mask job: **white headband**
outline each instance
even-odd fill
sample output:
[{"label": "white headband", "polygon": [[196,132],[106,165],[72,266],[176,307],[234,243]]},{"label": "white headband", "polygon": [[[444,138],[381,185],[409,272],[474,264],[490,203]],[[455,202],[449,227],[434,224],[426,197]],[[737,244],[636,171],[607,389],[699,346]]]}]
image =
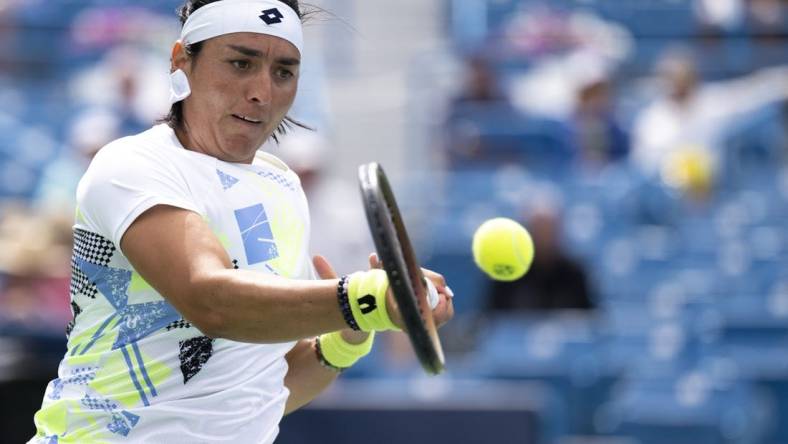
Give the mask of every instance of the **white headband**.
[{"label": "white headband", "polygon": [[[227,34],[241,32],[248,32],[271,35],[282,38],[293,44],[302,55],[303,53],[303,35],[301,21],[296,12],[289,6],[277,0],[221,0],[202,7],[193,12],[186,21],[181,32],[180,40],[184,45],[197,43],[215,37]],[[177,70],[171,74],[171,82],[170,103],[173,104],[184,99],[190,95],[191,91],[188,79],[183,71]]]},{"label": "white headband", "polygon": [[279,1],[273,0],[222,0],[207,5],[198,9],[191,14],[182,28],[180,40],[185,44],[192,44],[226,34],[241,32],[248,32],[271,35],[287,40],[297,48],[301,55],[303,51],[303,37],[301,21],[296,12],[289,6]]}]

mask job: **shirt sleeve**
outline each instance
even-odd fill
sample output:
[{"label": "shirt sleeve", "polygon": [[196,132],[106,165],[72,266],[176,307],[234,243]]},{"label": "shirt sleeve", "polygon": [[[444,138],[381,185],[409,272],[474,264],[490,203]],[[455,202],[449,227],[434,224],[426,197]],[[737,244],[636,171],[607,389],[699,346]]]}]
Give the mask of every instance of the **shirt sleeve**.
[{"label": "shirt sleeve", "polygon": [[182,168],[175,159],[170,158],[164,153],[131,145],[117,144],[107,146],[98,153],[80,182],[77,192],[78,222],[85,224],[87,229],[108,238],[120,249],[120,242],[126,230],[145,211],[157,205],[169,205],[203,214],[190,189]]}]

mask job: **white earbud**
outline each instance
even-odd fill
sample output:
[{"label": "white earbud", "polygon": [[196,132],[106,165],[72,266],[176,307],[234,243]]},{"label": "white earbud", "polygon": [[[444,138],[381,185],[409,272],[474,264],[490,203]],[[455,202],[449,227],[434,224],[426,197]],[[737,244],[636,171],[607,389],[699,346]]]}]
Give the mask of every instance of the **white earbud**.
[{"label": "white earbud", "polygon": [[185,73],[180,68],[170,74],[170,105],[183,100],[191,94],[191,91],[188,79]]}]

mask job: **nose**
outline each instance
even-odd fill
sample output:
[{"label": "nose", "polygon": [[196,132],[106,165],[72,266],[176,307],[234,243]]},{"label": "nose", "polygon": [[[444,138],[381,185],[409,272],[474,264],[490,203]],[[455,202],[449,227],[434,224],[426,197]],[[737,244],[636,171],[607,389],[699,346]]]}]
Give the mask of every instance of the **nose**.
[{"label": "nose", "polygon": [[247,90],[247,100],[263,106],[270,104],[272,100],[272,92],[273,86],[271,77],[267,70],[263,70],[260,74],[251,78]]}]

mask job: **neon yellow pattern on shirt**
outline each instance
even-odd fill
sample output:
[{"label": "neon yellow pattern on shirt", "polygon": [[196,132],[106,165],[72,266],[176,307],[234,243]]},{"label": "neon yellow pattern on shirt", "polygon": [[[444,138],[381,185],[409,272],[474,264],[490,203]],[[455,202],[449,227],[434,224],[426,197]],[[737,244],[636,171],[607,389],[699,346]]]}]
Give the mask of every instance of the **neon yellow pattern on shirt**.
[{"label": "neon yellow pattern on shirt", "polygon": [[303,247],[306,228],[297,210],[293,206],[293,202],[281,193],[281,188],[275,185],[268,179],[260,177],[254,174],[249,174],[250,179],[260,186],[261,196],[273,202],[278,211],[273,212],[269,221],[274,240],[278,248],[279,256],[267,263],[283,277],[291,277],[296,274],[300,259],[299,255]]}]

